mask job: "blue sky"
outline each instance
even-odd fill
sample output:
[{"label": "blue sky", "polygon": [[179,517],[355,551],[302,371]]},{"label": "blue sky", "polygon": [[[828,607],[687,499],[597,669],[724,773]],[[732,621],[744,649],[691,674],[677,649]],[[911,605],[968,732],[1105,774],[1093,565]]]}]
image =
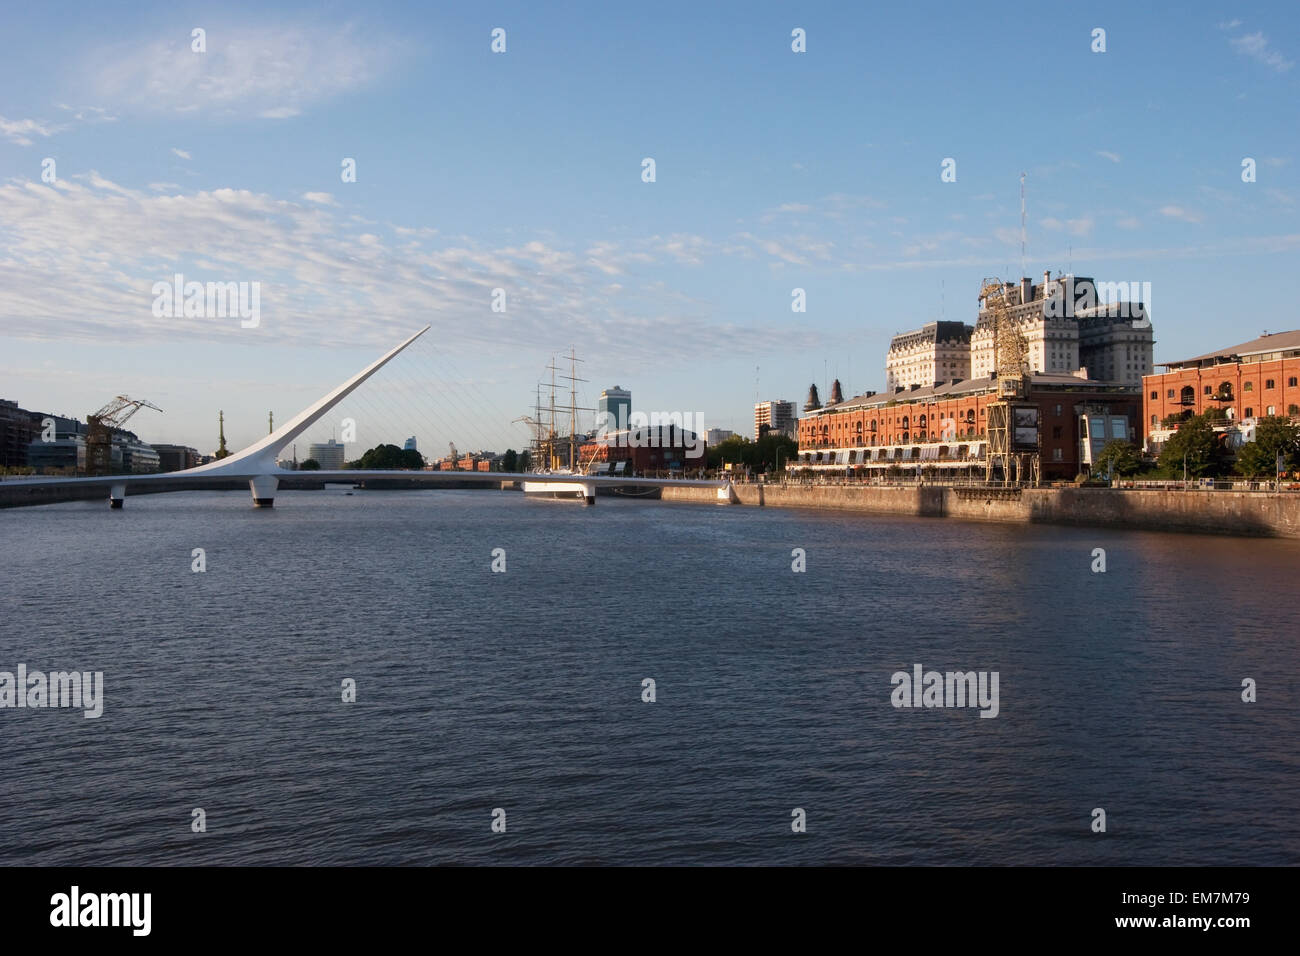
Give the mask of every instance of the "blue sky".
[{"label": "blue sky", "polygon": [[[30,407],[82,416],[121,391],[163,406],[134,420],[143,437],[212,449],[218,407],[236,449],[264,434],[268,408],[282,421],[418,327],[432,323],[416,362],[392,368],[394,387],[413,388],[426,368],[457,394],[419,434],[422,449],[524,446],[528,434],[509,419],[525,414],[548,356],[576,345],[589,387],[628,386],[639,409],[701,412],[707,424],[749,432],[755,396],[801,401],[810,382],[840,376],[848,393],[881,387],[889,336],[940,317],[973,321],[980,278],[1019,272],[1019,173],[1028,174],[1028,275],[1067,270],[1104,280],[1150,282],[1157,363],[1298,325],[1291,272],[1300,244],[1297,200],[1300,9],[1292,4],[1039,4],[1024,14],[963,4],[440,4],[7,6],[0,47],[0,395]],[[155,318],[151,285],[178,272],[190,280],[260,282],[261,325],[243,330],[235,318]],[[359,437],[364,446],[424,428],[377,403]],[[342,158],[357,160],[357,182],[340,181]],[[939,181],[943,158],[956,159],[957,182]],[[490,51],[492,28],[506,29],[506,53]],[[506,313],[491,312],[491,289],[506,289]],[[807,313],[790,311],[794,287],[806,289]],[[192,28],[206,30],[206,53],[191,52]],[[791,52],[793,28],[806,30],[807,53]],[[642,158],[655,158],[656,182],[641,182]],[[1241,182],[1244,157],[1256,160],[1257,182]],[[56,182],[41,182],[44,158],[56,160]],[[1106,30],[1106,53],[1091,52],[1096,27]]]}]

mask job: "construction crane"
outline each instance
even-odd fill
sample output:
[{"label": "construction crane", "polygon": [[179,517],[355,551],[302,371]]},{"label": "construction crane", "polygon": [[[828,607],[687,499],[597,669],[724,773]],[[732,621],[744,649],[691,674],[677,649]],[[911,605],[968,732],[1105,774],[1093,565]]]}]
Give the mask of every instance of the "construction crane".
[{"label": "construction crane", "polygon": [[112,436],[114,431],[120,429],[140,408],[145,407],[162,412],[157,406],[145,400],[137,400],[120,394],[97,411],[87,416],[88,432],[86,441],[87,457],[87,475],[96,476],[108,474],[111,467]]},{"label": "construction crane", "polygon": [[459,471],[459,454],[454,442],[449,442],[449,456],[452,463],[452,468]]},{"label": "construction crane", "polygon": [[989,443],[985,480],[991,482],[998,471],[1003,482],[1030,480],[1037,484],[1039,471],[1038,436],[1038,408],[1023,401],[1027,395],[1027,344],[1018,323],[1011,314],[1010,293],[1014,286],[992,277],[982,284],[980,298],[989,314],[993,335],[993,375],[997,380],[996,399],[987,405],[987,431]]}]

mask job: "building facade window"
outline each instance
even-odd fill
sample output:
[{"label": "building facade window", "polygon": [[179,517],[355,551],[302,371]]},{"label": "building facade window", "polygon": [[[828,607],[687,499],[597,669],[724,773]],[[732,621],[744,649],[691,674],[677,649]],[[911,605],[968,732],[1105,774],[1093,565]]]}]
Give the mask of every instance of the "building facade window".
[{"label": "building facade window", "polygon": [[1271,390],[1275,388],[1275,380],[1271,379],[1267,379],[1265,382],[1265,389]]}]

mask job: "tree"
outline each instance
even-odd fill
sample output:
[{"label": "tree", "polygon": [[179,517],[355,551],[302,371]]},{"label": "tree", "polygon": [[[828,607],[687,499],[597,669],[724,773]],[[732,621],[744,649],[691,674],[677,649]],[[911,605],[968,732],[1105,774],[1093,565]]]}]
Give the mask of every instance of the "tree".
[{"label": "tree", "polygon": [[768,472],[775,472],[779,465],[782,469],[797,458],[798,446],[795,440],[780,432],[770,432],[754,443],[752,466],[755,471]]},{"label": "tree", "polygon": [[300,463],[298,466],[298,470],[303,471],[313,471],[321,469],[321,465],[316,459],[308,458]]},{"label": "tree", "polygon": [[524,450],[519,454],[517,466],[519,473],[528,473],[532,467],[531,454],[529,450]]},{"label": "tree", "polygon": [[752,443],[744,436],[732,435],[723,441],[707,448],[706,457],[708,467],[712,469],[720,469],[725,464],[746,464],[751,455],[750,447]]},{"label": "tree", "polygon": [[1141,470],[1142,465],[1138,449],[1129,442],[1119,438],[1106,443],[1093,466],[1093,474],[1099,476],[1108,476],[1111,472],[1113,462],[1113,473],[1118,476],[1127,477],[1135,474]]},{"label": "tree", "polygon": [[1275,476],[1278,454],[1282,454],[1282,470],[1289,470],[1293,467],[1300,449],[1300,428],[1293,424],[1286,417],[1271,416],[1260,419],[1256,425],[1255,440],[1241,446],[1237,454],[1236,469],[1246,477]]},{"label": "tree", "polygon": [[515,473],[518,463],[518,453],[513,449],[507,449],[502,457],[502,470],[508,473]]},{"label": "tree", "polygon": [[1222,457],[1218,440],[1208,419],[1202,415],[1197,415],[1182,423],[1178,429],[1165,443],[1159,458],[1159,465],[1163,474],[1170,477],[1183,477],[1185,460],[1186,474],[1191,477],[1215,476],[1223,471]]},{"label": "tree", "polygon": [[349,467],[371,470],[416,470],[423,469],[425,462],[424,457],[417,450],[405,450],[393,444],[381,444],[365,452],[360,459],[349,463]]}]

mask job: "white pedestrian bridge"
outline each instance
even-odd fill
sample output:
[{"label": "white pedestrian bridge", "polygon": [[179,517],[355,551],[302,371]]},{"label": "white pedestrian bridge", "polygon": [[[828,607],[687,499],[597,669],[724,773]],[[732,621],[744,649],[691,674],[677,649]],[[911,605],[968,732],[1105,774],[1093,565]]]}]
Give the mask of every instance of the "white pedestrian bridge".
[{"label": "white pedestrian bridge", "polygon": [[79,488],[106,488],[111,508],[122,508],[129,487],[157,486],[157,490],[173,491],[228,487],[231,480],[247,480],[255,507],[272,507],[281,477],[321,481],[357,482],[372,479],[394,479],[427,485],[479,483],[499,486],[512,482],[558,481],[588,504],[593,504],[598,486],[637,487],[665,486],[718,488],[720,498],[730,495],[729,482],[721,481],[583,475],[543,476],[536,474],[458,471],[373,470],[348,469],[305,472],[281,469],[276,462],[282,450],[429,329],[427,325],[267,436],[247,448],[218,461],[175,472],[76,478],[31,476],[3,481],[5,490]]}]

